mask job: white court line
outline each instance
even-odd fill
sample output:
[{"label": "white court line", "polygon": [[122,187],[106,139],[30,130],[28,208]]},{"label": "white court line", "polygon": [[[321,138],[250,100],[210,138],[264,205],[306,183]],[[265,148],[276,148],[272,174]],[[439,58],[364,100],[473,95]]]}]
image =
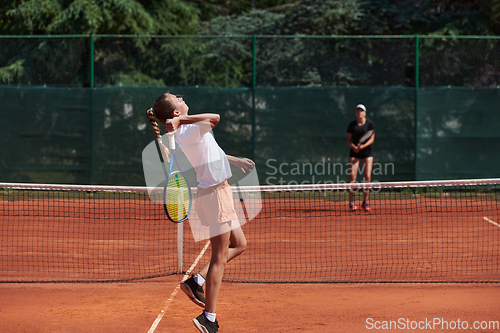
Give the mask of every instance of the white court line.
[{"label": "white court line", "polygon": [[500,224],[493,221],[486,217],[483,217],[483,219],[492,224],[500,228]]},{"label": "white court line", "polygon": [[[178,292],[180,288],[180,284],[178,284],[166,302],[163,308],[149,330],[148,333],[153,333],[162,319],[166,312],[170,304],[175,297]],[[191,271],[195,268],[199,261],[206,251],[211,241],[207,241],[207,242],[202,250],[196,259],[188,270],[185,274],[180,283],[184,282],[188,278],[191,273]]]}]

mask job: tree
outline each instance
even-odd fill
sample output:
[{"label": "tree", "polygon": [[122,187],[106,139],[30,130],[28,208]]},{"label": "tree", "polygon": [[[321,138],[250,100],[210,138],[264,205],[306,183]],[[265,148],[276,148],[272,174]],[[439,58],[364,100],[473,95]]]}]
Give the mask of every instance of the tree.
[{"label": "tree", "polygon": [[[247,12],[237,15],[220,16],[201,24],[201,34],[244,35],[401,35],[466,35],[471,34],[484,35],[493,34],[498,27],[500,5],[498,1],[446,0],[352,0],[346,1],[328,0],[324,1],[302,0],[290,4]],[[258,85],[270,86],[319,85],[395,85],[412,86],[414,82],[415,44],[410,40],[362,40],[348,39],[344,40],[303,38],[260,38],[257,45],[258,53]],[[241,68],[241,60],[246,58],[250,48],[249,41],[213,40],[212,49],[230,51],[211,55],[215,63],[224,62],[229,68]],[[455,59],[455,54],[440,54],[441,59]],[[226,53],[237,59],[232,67],[226,64],[230,60]],[[475,59],[470,59],[461,66],[473,63]],[[435,59],[436,66],[444,68],[442,64]],[[496,52],[496,47],[492,45],[490,53]],[[244,79],[244,85],[249,85],[249,79]],[[480,70],[476,72],[491,72],[491,70]],[[352,54],[359,55],[353,59]]]},{"label": "tree", "polygon": [[361,34],[378,34],[397,35],[406,34],[410,35],[415,34],[425,35],[429,34],[444,35],[454,34],[467,35],[488,35],[498,33],[498,25],[494,26],[500,16],[500,3],[496,0],[492,1],[488,0],[403,0],[396,1],[390,0],[371,0],[362,2],[361,7],[366,14],[361,26]]},{"label": "tree", "polygon": [[229,16],[236,15],[236,16],[251,12],[251,11],[260,9],[264,10],[295,3],[298,0],[242,0],[238,1],[218,0],[192,0],[189,2],[200,10],[200,20],[206,22],[221,16]]},{"label": "tree", "polygon": [[[17,0],[0,4],[0,33],[5,35],[84,34],[174,35],[305,35],[310,36],[404,34],[493,34],[499,30],[500,12],[500,1],[444,0],[254,0],[235,1],[219,0],[194,0],[189,3],[177,0]],[[95,39],[95,64],[97,85],[179,85],[248,86],[252,84],[252,42],[250,38],[191,38],[161,38]],[[403,49],[398,45],[375,44],[365,41],[279,38],[258,40],[260,78],[265,78],[261,85],[340,85],[379,84],[384,81],[406,86],[414,81],[411,60],[400,66],[387,66],[383,52],[406,53],[409,60],[414,46],[407,44]],[[78,45],[63,39],[57,42],[45,40],[38,42],[27,40],[0,48],[0,84],[63,85],[79,83],[88,71],[89,42],[83,41]],[[365,64],[376,67],[378,81],[370,80]],[[363,63],[354,63],[347,50],[359,54]],[[406,73],[404,78],[392,79],[399,73]],[[37,73],[29,68],[41,68]]]},{"label": "tree", "polygon": [[196,30],[198,19],[198,10],[179,0],[153,0],[140,2],[135,0],[75,0],[71,1],[65,0],[22,0],[0,7],[2,16],[0,28],[2,34],[131,34],[135,35],[162,34],[191,34]]},{"label": "tree", "polygon": [[[153,0],[140,2],[135,0],[23,0],[0,4],[0,33],[7,35],[89,34],[174,35],[194,34],[198,28],[198,10],[179,0]],[[77,82],[88,84],[89,44],[86,38],[62,39],[56,41],[49,39],[22,39],[0,51],[0,83],[28,85],[73,85]],[[102,85],[128,84],[133,85],[162,85],[161,81],[151,77],[143,68],[154,59],[159,62],[161,46],[149,49],[150,39],[143,38],[130,40],[114,40],[109,43],[102,43],[96,38],[95,64],[100,77],[106,77]]]},{"label": "tree", "polygon": [[[357,29],[358,22],[364,17],[357,0],[342,1],[336,0],[317,1],[311,0],[303,0],[295,3],[264,10],[256,10],[238,15],[219,17],[208,22],[202,23],[202,34],[243,35],[340,35]],[[336,85],[340,82],[332,83],[332,77],[344,70],[340,69],[334,74],[324,66],[331,67],[330,62],[335,55],[334,51],[338,46],[333,39],[327,40],[299,38],[260,38],[257,45],[259,57],[258,62],[259,80],[258,85],[267,86],[290,86],[303,85],[307,86]],[[246,66],[247,72],[251,71],[251,59],[249,55],[251,48],[249,37],[245,39],[221,39],[212,41],[212,49],[225,51],[212,54],[215,63],[226,63],[231,60],[227,57],[235,58],[235,66],[227,66],[233,68],[239,68],[244,65],[240,60],[248,59]],[[250,77],[244,80],[246,86],[251,84]],[[341,79],[343,83],[346,75],[341,75]]]}]

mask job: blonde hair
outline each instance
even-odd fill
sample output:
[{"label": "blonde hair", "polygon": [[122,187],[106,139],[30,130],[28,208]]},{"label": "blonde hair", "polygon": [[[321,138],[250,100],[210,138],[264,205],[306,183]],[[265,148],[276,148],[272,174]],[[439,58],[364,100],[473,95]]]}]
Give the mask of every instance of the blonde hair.
[{"label": "blonde hair", "polygon": [[165,93],[159,96],[153,105],[153,107],[147,110],[146,115],[149,121],[160,146],[164,160],[170,161],[168,148],[162,144],[161,139],[161,134],[159,126],[157,121],[158,119],[161,123],[165,123],[167,119],[173,118],[173,111],[175,110],[174,106],[171,102],[169,93]]}]

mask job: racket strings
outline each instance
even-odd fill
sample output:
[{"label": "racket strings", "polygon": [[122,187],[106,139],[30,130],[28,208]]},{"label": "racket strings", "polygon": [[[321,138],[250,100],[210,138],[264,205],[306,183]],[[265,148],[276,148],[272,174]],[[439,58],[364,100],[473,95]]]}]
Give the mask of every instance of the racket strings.
[{"label": "racket strings", "polygon": [[190,200],[191,198],[187,181],[184,175],[180,173],[176,173],[171,175],[168,180],[165,192],[165,202],[167,213],[173,221],[180,221],[186,218],[189,212],[190,208]]}]

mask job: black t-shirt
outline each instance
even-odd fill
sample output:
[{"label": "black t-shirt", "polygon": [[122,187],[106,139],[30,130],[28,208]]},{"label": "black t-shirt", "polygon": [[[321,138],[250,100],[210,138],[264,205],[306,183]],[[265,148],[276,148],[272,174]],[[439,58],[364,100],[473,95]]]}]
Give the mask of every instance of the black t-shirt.
[{"label": "black t-shirt", "polygon": [[[371,130],[375,130],[374,123],[370,120],[367,119],[364,125],[360,126],[357,124],[357,120],[351,122],[347,128],[347,132],[352,134],[352,144],[357,145],[362,136],[366,133]],[[351,149],[350,152],[350,157],[365,158],[373,156],[372,145],[371,145],[356,153]]]}]

